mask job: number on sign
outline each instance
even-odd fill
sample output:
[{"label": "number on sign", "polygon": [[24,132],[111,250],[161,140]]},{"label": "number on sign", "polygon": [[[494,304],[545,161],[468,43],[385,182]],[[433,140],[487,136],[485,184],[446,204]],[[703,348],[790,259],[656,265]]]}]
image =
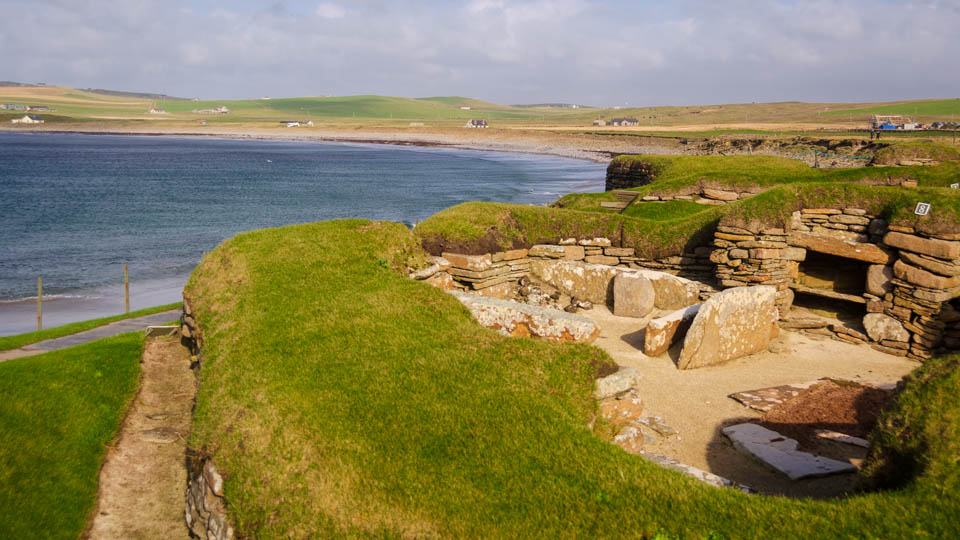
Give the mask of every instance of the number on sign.
[{"label": "number on sign", "polygon": [[915,211],[916,215],[924,216],[928,214],[930,209],[930,204],[921,202],[916,205]]}]

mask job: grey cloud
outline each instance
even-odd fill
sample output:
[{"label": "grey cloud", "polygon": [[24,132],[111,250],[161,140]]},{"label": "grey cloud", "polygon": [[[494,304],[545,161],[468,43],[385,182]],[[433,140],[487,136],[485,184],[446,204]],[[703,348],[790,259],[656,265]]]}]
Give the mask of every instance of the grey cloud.
[{"label": "grey cloud", "polygon": [[685,1],[672,4],[567,0],[498,1],[482,0],[454,3],[366,1],[278,2],[259,9],[243,9],[230,2],[196,5],[149,0],[0,2],[5,11],[24,14],[0,20],[0,55],[6,79],[148,91],[212,98],[364,93],[416,96],[460,94],[505,103],[560,101],[597,104],[649,105],[792,99],[838,101],[953,96],[960,87],[960,71],[955,70],[960,8],[955,2],[858,0],[834,1]]}]

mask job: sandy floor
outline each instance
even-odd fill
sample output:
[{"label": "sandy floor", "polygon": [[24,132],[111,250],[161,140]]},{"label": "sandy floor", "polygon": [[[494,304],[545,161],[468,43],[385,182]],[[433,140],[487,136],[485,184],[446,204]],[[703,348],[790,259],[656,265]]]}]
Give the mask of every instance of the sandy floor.
[{"label": "sandy floor", "polygon": [[172,539],[189,537],[184,518],[186,480],[185,451],[195,393],[195,378],[190,368],[189,354],[176,337],[148,339],[143,356],[140,390],[124,422],[116,445],[110,449],[100,475],[97,508],[87,537],[94,539],[140,538]]},{"label": "sandy floor", "polygon": [[608,352],[619,364],[636,368],[644,375],[639,390],[644,403],[644,414],[663,416],[665,423],[679,431],[679,436],[666,439],[660,444],[646,447],[647,451],[665,454],[687,464],[715,473],[765,493],[798,496],[828,497],[840,495],[852,487],[856,475],[850,474],[794,482],[740,454],[719,431],[722,426],[760,418],[761,414],[727,397],[731,393],[811,380],[829,376],[867,382],[894,383],[918,366],[917,362],[880,353],[870,348],[829,340],[817,341],[799,333],[781,332],[781,339],[786,339],[791,351],[783,354],[763,353],[733,361],[724,365],[683,371],[677,369],[673,361],[679,355],[679,345],[660,358],[650,358],[642,353],[643,330],[648,320],[613,316],[604,306],[582,313],[597,321],[601,328],[601,335],[595,344]]}]

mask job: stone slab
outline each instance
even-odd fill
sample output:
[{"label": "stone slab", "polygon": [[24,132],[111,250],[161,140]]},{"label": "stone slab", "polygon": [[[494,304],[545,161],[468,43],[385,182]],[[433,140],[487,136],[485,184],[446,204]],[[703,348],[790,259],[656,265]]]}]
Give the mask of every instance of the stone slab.
[{"label": "stone slab", "polygon": [[613,280],[613,295],[614,301],[613,314],[617,316],[639,318],[647,317],[654,308],[655,300],[655,292],[650,280],[637,274],[624,272],[616,275]]},{"label": "stone slab", "polygon": [[474,317],[482,326],[499,331],[502,335],[518,337],[526,336],[537,337],[553,342],[579,342],[590,343],[598,337],[600,332],[599,326],[592,320],[586,317],[557,310],[500,299],[453,291],[451,294],[464,304]]},{"label": "stone slab", "polygon": [[839,432],[820,429],[815,431],[817,437],[825,439],[861,447],[864,448],[869,448],[869,442],[865,439],[844,434]]},{"label": "stone slab", "polygon": [[644,342],[644,354],[653,357],[663,354],[675,343],[685,337],[686,333],[700,309],[700,303],[695,305],[680,309],[662,317],[650,321],[646,327]]},{"label": "stone slab", "polygon": [[802,383],[796,383],[734,393],[727,396],[747,407],[763,412],[767,412],[776,406],[786,402],[795,398],[802,392],[815,384],[822,382],[822,380],[815,380]]},{"label": "stone slab", "polygon": [[923,238],[915,235],[892,231],[887,233],[884,237],[884,243],[893,247],[942,259],[960,259],[960,242],[953,241]]},{"label": "stone slab", "polygon": [[602,378],[595,380],[596,385],[594,395],[595,399],[600,400],[616,396],[627,392],[633,389],[640,383],[642,376],[636,368],[621,366],[617,372]]},{"label": "stone slab", "polygon": [[854,242],[825,237],[805,232],[793,232],[789,237],[789,244],[796,247],[801,247],[818,252],[858,260],[875,264],[888,264],[893,261],[893,255],[883,250],[875,244]]},{"label": "stone slab", "polygon": [[850,463],[835,460],[797,450],[797,440],[787,438],[776,432],[755,424],[745,423],[722,428],[722,431],[739,450],[750,455],[775,470],[784,474],[793,480],[835,474],[857,472],[856,467]]},{"label": "stone slab", "polygon": [[771,286],[755,286],[727,289],[713,296],[703,304],[695,318],[684,340],[684,345],[677,363],[678,369],[689,369],[718,364],[765,350],[774,334],[779,314],[775,305],[776,288]]}]

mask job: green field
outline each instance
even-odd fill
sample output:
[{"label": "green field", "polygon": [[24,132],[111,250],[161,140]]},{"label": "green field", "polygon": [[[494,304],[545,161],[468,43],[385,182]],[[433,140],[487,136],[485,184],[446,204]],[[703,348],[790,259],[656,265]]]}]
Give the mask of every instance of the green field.
[{"label": "green field", "polygon": [[126,409],[137,388],[143,333],[136,332],[96,341],[88,344],[0,363],[0,462],[0,538],[54,538],[73,539],[79,538],[96,503],[98,478],[107,447],[117,433]]},{"label": "green field", "polygon": [[[946,537],[955,532],[960,503],[955,455],[960,419],[956,370],[936,370],[937,360],[906,387],[899,416],[888,416],[891,428],[882,434],[898,463],[911,465],[896,491],[862,494],[835,501],[792,500],[714,488],[621,451],[586,426],[596,413],[591,384],[598,365],[611,361],[600,349],[582,345],[554,345],[537,340],[508,338],[480,327],[453,296],[402,275],[419,256],[416,238],[402,225],[350,220],[302,225],[241,234],[216,248],[193,273],[186,290],[204,333],[205,349],[191,447],[206,450],[226,477],[225,494],[240,536],[262,538],[312,537],[599,538],[621,537],[702,538],[837,538]],[[473,205],[473,212],[502,217],[505,205]],[[553,214],[588,214],[554,209],[541,209]],[[911,448],[931,448],[921,457]],[[534,220],[540,227],[549,214]]]},{"label": "green field", "polygon": [[841,116],[846,114],[863,115],[901,115],[913,117],[917,121],[950,120],[953,114],[960,119],[960,98],[955,99],[911,101],[907,102],[882,105],[877,105],[847,110],[834,110],[824,113],[828,116]]}]

